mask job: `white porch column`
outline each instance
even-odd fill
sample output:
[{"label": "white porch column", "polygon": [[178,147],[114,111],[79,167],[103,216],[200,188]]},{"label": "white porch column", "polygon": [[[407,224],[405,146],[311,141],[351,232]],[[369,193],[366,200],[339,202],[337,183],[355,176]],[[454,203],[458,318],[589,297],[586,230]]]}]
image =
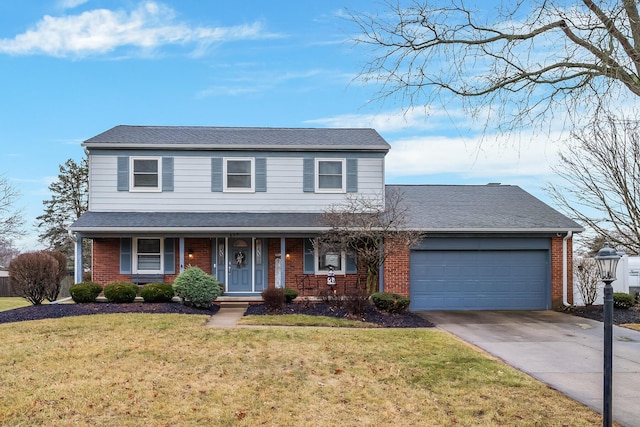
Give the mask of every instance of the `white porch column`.
[{"label": "white porch column", "polygon": [[74,237],[75,239],[74,264],[74,283],[82,283],[83,269],[82,261],[83,257],[83,244],[82,246],[83,238],[82,233],[77,232]]},{"label": "white porch column", "polygon": [[284,288],[286,287],[285,283],[286,271],[286,251],[285,238],[281,236],[280,242],[281,264],[281,287]]},{"label": "white porch column", "polygon": [[185,244],[184,237],[180,237],[179,240],[179,270],[181,274],[184,270],[184,250]]}]

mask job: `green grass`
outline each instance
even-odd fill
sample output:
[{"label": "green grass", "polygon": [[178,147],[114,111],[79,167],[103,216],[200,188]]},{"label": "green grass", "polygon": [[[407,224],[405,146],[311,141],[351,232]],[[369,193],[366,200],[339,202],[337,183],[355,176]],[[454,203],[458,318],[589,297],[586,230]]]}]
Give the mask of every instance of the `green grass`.
[{"label": "green grass", "polygon": [[76,426],[80,425],[121,426],[159,425],[164,426],[336,426],[422,425],[427,426],[461,425],[466,426],[601,426],[600,415],[543,384],[487,356],[443,331],[431,329],[366,329],[301,327],[216,329],[203,326],[209,316],[166,314],[111,314],[0,324],[0,366],[4,366],[0,386],[0,426]]},{"label": "green grass", "polygon": [[294,314],[287,314],[283,315],[255,315],[243,316],[237,324],[244,325],[288,326],[306,326],[329,327],[371,328],[375,328],[380,327],[376,324],[340,318],[321,316]]},{"label": "green grass", "polygon": [[28,301],[23,298],[15,297],[0,297],[0,311],[3,311],[30,305]]}]

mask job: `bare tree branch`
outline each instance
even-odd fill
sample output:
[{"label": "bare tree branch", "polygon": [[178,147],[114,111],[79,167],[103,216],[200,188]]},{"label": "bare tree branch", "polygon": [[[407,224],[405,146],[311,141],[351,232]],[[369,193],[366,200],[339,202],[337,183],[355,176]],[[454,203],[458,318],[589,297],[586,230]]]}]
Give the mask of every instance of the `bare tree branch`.
[{"label": "bare tree branch", "polygon": [[24,222],[22,209],[15,208],[15,204],[20,196],[19,192],[12,186],[6,177],[0,177],[0,239],[6,242],[10,242],[13,238],[21,236],[25,234],[23,227]]},{"label": "bare tree branch", "polygon": [[623,91],[640,97],[640,22],[637,1],[633,0],[576,0],[569,2],[554,0],[540,0],[504,1],[491,12],[468,7],[464,0],[417,0],[405,5],[389,0],[384,11],[378,14],[359,14],[348,10],[351,21],[356,24],[359,33],[353,40],[372,49],[372,58],[362,67],[358,79],[382,85],[375,99],[383,101],[391,97],[400,97],[405,107],[429,105],[437,98],[452,95],[462,100],[462,104],[474,117],[485,107],[498,108],[501,127],[512,129],[557,112],[558,108],[578,116],[607,109],[613,91]]},{"label": "bare tree branch", "polygon": [[398,252],[406,250],[416,243],[422,235],[416,231],[408,230],[408,208],[403,202],[403,193],[399,192],[387,192],[386,197],[381,194],[373,197],[348,195],[343,203],[331,206],[323,214],[323,223],[331,228],[315,241],[316,249],[320,252],[348,250],[357,255],[358,270],[366,270],[366,280],[369,293],[373,292],[378,288],[379,274],[380,267],[389,256]]},{"label": "bare tree branch", "polygon": [[585,224],[609,241],[635,254],[640,253],[640,121],[636,119],[621,119],[610,117],[603,120],[594,122],[590,127],[579,132],[574,132],[571,144],[560,155],[560,163],[552,168],[565,181],[565,185],[548,184],[547,191],[559,207],[575,219]]}]

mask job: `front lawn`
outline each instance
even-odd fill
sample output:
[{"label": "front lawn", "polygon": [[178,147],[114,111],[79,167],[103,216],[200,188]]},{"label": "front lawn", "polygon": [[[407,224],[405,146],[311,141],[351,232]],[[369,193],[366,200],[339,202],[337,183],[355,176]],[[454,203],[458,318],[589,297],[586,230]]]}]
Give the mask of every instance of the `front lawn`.
[{"label": "front lawn", "polygon": [[18,297],[0,297],[0,311],[10,310],[15,308],[24,307],[32,304],[25,299]]},{"label": "front lawn", "polygon": [[0,384],[0,425],[61,426],[91,425],[114,426],[166,425],[177,426],[229,426],[440,425],[563,425],[580,426],[601,425],[600,415],[520,372],[490,358],[448,334],[434,329],[344,329],[307,327],[215,329],[203,326],[210,316],[171,314],[108,314],[0,324],[0,365],[4,367]]}]

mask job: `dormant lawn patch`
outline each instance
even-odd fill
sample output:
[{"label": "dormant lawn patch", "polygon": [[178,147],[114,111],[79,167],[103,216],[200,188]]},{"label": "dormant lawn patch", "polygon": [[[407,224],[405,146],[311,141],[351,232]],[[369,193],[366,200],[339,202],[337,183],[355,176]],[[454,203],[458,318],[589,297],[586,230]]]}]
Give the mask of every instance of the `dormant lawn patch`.
[{"label": "dormant lawn patch", "polygon": [[453,425],[554,425],[589,426],[602,424],[598,414],[525,375],[482,354],[442,331],[427,329],[255,328],[218,329],[204,327],[208,316],[165,314],[111,314],[0,324],[0,365],[4,367],[0,387],[0,425],[70,426],[83,425],[120,426],[162,425],[179,426],[215,426]]}]

